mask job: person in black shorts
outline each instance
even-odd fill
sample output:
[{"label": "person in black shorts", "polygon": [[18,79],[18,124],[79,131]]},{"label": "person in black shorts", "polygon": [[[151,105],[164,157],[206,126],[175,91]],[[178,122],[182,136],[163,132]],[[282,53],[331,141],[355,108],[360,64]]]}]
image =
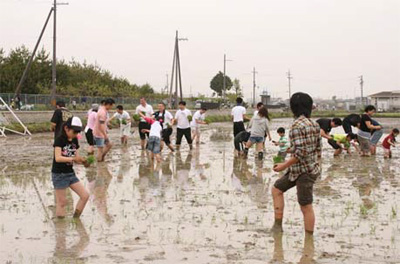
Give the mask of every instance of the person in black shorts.
[{"label": "person in black shorts", "polygon": [[149,123],[147,123],[144,119],[144,117],[151,117],[154,113],[153,109],[151,105],[147,104],[146,100],[143,96],[140,100],[140,104],[136,109],[135,113],[139,115],[140,115],[139,132],[140,137],[141,141],[141,146],[142,150],[145,150],[146,142],[146,136],[149,137],[149,133],[143,133],[142,130],[144,131],[150,130],[151,127]]},{"label": "person in black shorts", "polygon": [[356,127],[359,128],[361,121],[361,116],[358,114],[351,114],[347,116],[343,119],[342,125],[344,130],[346,134],[353,133],[352,128],[352,127]]},{"label": "person in black shorts", "polygon": [[336,144],[336,142],[330,134],[332,128],[338,127],[342,125],[342,120],[339,118],[337,118],[329,119],[322,118],[315,121],[320,125],[321,138],[322,137],[327,139],[329,144],[332,146]]},{"label": "person in black shorts", "polygon": [[243,131],[241,132],[235,136],[234,141],[235,150],[239,153],[237,154],[240,155],[244,154],[244,151],[245,145],[249,139],[251,133],[246,131]]}]

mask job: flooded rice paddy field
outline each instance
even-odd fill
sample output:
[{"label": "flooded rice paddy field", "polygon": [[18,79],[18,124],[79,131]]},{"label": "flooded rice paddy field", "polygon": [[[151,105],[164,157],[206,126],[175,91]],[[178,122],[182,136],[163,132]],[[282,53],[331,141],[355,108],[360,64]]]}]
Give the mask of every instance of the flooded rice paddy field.
[{"label": "flooded rice paddy field", "polygon": [[[315,185],[314,204],[317,219],[314,240],[304,240],[302,215],[297,202],[295,189],[290,190],[285,197],[286,204],[283,235],[272,235],[269,230],[273,223],[273,210],[270,189],[280,175],[272,171],[272,158],[278,149],[268,143],[264,162],[255,160],[253,149],[247,161],[234,157],[231,124],[225,123],[202,127],[202,144],[190,153],[185,143],[181,151],[170,156],[165,149],[163,154],[164,162],[159,166],[152,166],[146,154],[139,149],[137,133],[130,139],[129,147],[123,148],[119,145],[118,130],[111,130],[111,137],[116,145],[107,161],[87,169],[75,165],[76,172],[92,195],[79,222],[71,220],[73,205],[78,200],[74,193],[69,194],[68,219],[54,222],[55,204],[50,171],[52,160],[52,133],[37,134],[29,138],[13,136],[0,140],[0,263],[359,263],[400,263],[400,148],[393,149],[394,159],[383,160],[383,151],[379,147],[377,157],[366,158],[344,155],[334,158],[332,149],[324,142],[321,177]],[[291,119],[277,119],[272,122],[273,136],[277,139],[275,131],[278,126],[289,128]],[[387,127],[400,124],[398,119],[381,119],[382,123]],[[87,147],[82,139],[82,148]]]}]

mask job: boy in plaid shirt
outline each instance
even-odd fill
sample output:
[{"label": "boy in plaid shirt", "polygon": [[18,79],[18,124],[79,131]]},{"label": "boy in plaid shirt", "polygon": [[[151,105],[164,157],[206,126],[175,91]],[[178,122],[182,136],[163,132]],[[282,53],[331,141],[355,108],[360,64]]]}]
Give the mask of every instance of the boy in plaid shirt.
[{"label": "boy in plaid shirt", "polygon": [[284,208],[284,198],[283,193],[296,186],[297,190],[297,196],[304,218],[304,225],[306,234],[313,234],[314,229],[315,217],[312,205],[313,199],[313,186],[320,173],[320,167],[318,161],[318,155],[321,150],[321,143],[320,126],[315,122],[310,119],[313,104],[313,100],[308,94],[302,93],[294,93],[290,100],[290,107],[296,119],[292,125],[290,135],[291,151],[292,155],[290,159],[284,163],[277,164],[274,168],[274,171],[279,172],[288,169],[286,173],[279,179],[275,183],[272,192],[274,206],[275,220],[273,231],[282,231],[282,223]]}]

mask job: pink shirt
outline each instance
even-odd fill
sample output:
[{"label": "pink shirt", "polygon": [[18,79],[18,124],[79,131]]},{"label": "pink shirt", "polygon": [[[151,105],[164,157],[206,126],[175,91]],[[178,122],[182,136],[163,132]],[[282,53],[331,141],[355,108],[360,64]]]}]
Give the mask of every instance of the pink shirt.
[{"label": "pink shirt", "polygon": [[103,131],[106,131],[107,119],[107,111],[104,106],[100,107],[97,113],[96,118],[94,123],[93,134],[95,137],[100,138],[104,138],[104,134],[100,131],[101,127],[103,127]]},{"label": "pink shirt", "polygon": [[87,127],[93,130],[94,128],[97,115],[97,112],[91,111],[88,114],[88,116]]}]

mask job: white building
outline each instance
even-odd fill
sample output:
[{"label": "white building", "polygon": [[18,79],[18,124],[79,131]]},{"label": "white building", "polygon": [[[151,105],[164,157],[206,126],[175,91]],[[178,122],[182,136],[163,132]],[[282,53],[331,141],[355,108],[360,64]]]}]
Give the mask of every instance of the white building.
[{"label": "white building", "polygon": [[385,91],[368,96],[369,99],[371,104],[375,105],[377,107],[378,111],[400,111],[400,90],[396,91]]}]

